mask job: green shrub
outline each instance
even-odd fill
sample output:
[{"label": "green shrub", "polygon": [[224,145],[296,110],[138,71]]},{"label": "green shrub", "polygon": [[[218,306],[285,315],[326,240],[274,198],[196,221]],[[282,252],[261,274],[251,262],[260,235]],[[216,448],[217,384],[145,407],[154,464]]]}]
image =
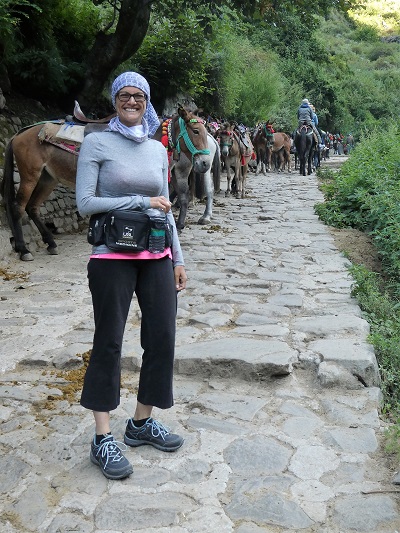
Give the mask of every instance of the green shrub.
[{"label": "green shrub", "polygon": [[316,212],[324,222],[337,227],[349,226],[371,234],[375,245],[384,263],[385,268],[389,276],[400,280],[400,137],[399,124],[394,123],[389,125],[387,131],[376,130],[366,135],[353,151],[351,156],[344,164],[334,180],[327,185],[321,187],[325,196],[325,203],[316,205]]},{"label": "green shrub", "polygon": [[359,25],[354,32],[352,36],[353,40],[360,40],[374,42],[374,43],[379,42],[379,36],[377,31],[373,27],[366,25]]},{"label": "green shrub", "polygon": [[400,459],[400,417],[394,425],[388,428],[385,433],[385,437],[386,441],[385,450],[389,453],[396,454],[399,461]]}]

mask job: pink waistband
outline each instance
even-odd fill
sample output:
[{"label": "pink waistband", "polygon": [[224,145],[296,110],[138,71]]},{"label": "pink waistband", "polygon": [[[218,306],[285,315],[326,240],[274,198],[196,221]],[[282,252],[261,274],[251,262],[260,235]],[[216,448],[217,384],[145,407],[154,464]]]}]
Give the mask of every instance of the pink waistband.
[{"label": "pink waistband", "polygon": [[167,256],[172,259],[172,254],[170,248],[166,248],[163,252],[157,253],[153,253],[146,251],[136,253],[128,252],[121,253],[115,252],[99,254],[91,254],[90,259],[130,259],[140,260],[159,259]]}]

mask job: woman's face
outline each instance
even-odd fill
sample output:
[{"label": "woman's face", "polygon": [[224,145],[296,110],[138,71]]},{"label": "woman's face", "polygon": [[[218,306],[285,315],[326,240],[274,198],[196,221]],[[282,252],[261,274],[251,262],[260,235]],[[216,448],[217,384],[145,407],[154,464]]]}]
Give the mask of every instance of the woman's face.
[{"label": "woman's face", "polygon": [[136,87],[128,86],[123,88],[117,93],[116,100],[116,110],[122,124],[128,127],[139,125],[142,123],[142,118],[146,110],[146,106],[147,98],[144,92]]}]

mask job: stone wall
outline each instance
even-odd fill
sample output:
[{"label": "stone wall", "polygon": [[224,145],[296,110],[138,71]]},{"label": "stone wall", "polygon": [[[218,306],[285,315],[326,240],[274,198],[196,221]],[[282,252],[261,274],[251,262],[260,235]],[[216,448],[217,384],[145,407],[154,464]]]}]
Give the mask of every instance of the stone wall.
[{"label": "stone wall", "polygon": [[[54,234],[67,233],[74,233],[84,231],[87,226],[87,219],[82,219],[77,211],[75,199],[75,192],[60,185],[53,192],[49,198],[41,208],[41,216],[48,227],[52,230]],[[5,147],[10,139],[23,125],[19,118],[10,114],[1,113],[3,108],[0,107],[0,180],[3,175],[4,153]],[[3,200],[0,198],[0,259],[5,259],[14,253],[10,244],[11,232],[8,225],[4,207]],[[23,230],[25,239],[30,250],[34,254],[38,251],[45,248],[46,245],[42,242],[40,234],[36,227],[27,216],[23,216]],[[14,179],[16,189],[18,188],[19,180],[19,174],[15,170]]]}]

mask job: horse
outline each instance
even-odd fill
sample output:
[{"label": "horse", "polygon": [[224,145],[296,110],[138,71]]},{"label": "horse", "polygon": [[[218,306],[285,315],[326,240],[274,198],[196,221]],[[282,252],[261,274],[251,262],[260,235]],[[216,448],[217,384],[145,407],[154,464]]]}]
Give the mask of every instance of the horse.
[{"label": "horse", "polygon": [[204,171],[199,171],[198,167],[192,164],[192,160],[187,157],[183,154],[178,160],[173,162],[171,166],[171,183],[173,188],[173,192],[170,196],[170,200],[174,200],[177,195],[177,202],[180,208],[178,217],[176,221],[176,225],[178,232],[182,231],[184,227],[189,204],[194,202],[194,198],[202,199],[206,197],[206,206],[203,214],[198,221],[198,224],[205,225],[211,223],[214,191],[219,193],[220,185],[220,151],[219,144],[209,132],[207,135],[207,142],[210,153],[210,161],[212,162],[209,168]]},{"label": "horse", "polygon": [[291,146],[291,140],[289,136],[282,132],[276,132],[272,133],[268,130],[266,122],[258,127],[253,138],[253,143],[257,157],[257,173],[261,172],[264,174],[272,169],[272,161],[274,158],[275,168],[278,172],[284,171],[286,166],[288,172],[291,172],[290,154]]},{"label": "horse", "polygon": [[307,166],[307,172],[309,176],[312,172],[312,163],[314,148],[316,144],[312,127],[306,124],[302,124],[296,132],[295,137],[295,141],[296,151],[300,166],[300,174],[304,176],[306,175],[306,164]]},{"label": "horse", "polygon": [[274,132],[273,135],[272,142],[266,146],[266,161],[267,169],[271,171],[272,165],[272,158],[275,157],[275,167],[278,172],[285,171],[285,166],[290,174],[291,170],[291,159],[290,155],[291,143],[290,136],[285,133],[281,132]]},{"label": "horse", "polygon": [[231,174],[231,168],[234,168],[234,180],[236,188],[236,197],[245,198],[245,191],[248,168],[248,164],[252,156],[253,150],[253,145],[247,132],[243,133],[237,132],[233,124],[225,123],[221,128],[219,133],[221,153],[221,159],[224,164],[227,174],[227,185],[226,196],[230,194]]},{"label": "horse", "polygon": [[[11,242],[15,251],[23,261],[32,261],[33,257],[26,244],[22,229],[22,218],[25,212],[37,227],[50,255],[57,255],[57,245],[51,232],[40,217],[40,207],[59,183],[74,189],[76,178],[78,152],[69,148],[57,141],[44,138],[43,133],[39,139],[39,135],[51,122],[30,125],[22,129],[12,137],[5,149],[4,170],[0,191],[3,198],[8,221],[12,235]],[[203,173],[207,171],[211,164],[207,140],[207,134],[203,121],[187,110],[181,107],[172,119],[171,130],[176,141],[176,149],[184,153],[188,158],[193,160],[195,170]],[[20,177],[20,183],[16,192],[14,182],[14,158]],[[88,126],[92,128],[106,129],[107,125],[102,119],[100,124],[93,124],[94,120]],[[154,137],[161,139],[161,126]],[[188,146],[189,145],[197,152],[192,154]],[[54,121],[62,125],[65,121]],[[186,134],[181,131],[184,127]]]},{"label": "horse", "polygon": [[253,147],[256,154],[257,165],[256,169],[256,173],[266,173],[266,166],[267,146],[271,143],[273,134],[268,132],[267,128],[265,123],[258,126],[255,131],[252,138]]}]

